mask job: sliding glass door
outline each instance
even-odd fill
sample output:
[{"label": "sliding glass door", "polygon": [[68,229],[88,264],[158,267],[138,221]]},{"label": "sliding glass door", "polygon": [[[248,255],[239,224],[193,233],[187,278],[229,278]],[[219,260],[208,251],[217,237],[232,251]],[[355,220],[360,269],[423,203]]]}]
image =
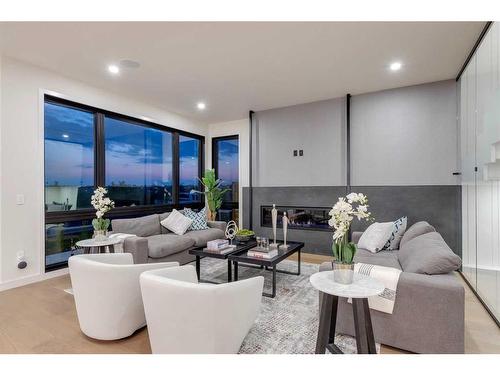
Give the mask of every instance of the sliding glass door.
[{"label": "sliding glass door", "polygon": [[500,105],[500,28],[495,22],[486,34],[460,79],[460,118],[461,140],[462,184],[463,275],[491,313],[500,322]]},{"label": "sliding glass door", "polygon": [[218,219],[226,221],[233,220],[238,223],[239,217],[239,140],[237,135],[232,136],[212,138],[212,164],[218,178],[222,181],[221,186],[230,190],[225,194],[222,206],[218,213]]}]

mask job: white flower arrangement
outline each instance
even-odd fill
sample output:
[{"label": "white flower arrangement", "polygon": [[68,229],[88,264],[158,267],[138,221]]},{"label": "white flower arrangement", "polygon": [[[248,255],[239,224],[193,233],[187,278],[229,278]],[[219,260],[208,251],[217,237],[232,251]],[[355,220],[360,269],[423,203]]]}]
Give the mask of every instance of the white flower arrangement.
[{"label": "white flower arrangement", "polygon": [[107,190],[103,187],[98,187],[94,192],[94,193],[91,197],[91,202],[92,206],[96,209],[96,218],[92,222],[93,226],[96,231],[98,230],[105,231],[108,229],[110,223],[109,219],[103,219],[104,215],[114,207],[114,203],[112,200],[104,196],[107,194]]},{"label": "white flower arrangement", "polygon": [[354,217],[360,220],[368,220],[371,218],[371,214],[368,210],[368,199],[364,194],[358,193],[351,193],[344,197],[340,197],[329,213],[330,218],[328,224],[334,229],[333,240],[334,241],[333,248],[335,258],[341,262],[352,263],[352,259],[356,250],[354,244],[347,244],[347,235]]}]

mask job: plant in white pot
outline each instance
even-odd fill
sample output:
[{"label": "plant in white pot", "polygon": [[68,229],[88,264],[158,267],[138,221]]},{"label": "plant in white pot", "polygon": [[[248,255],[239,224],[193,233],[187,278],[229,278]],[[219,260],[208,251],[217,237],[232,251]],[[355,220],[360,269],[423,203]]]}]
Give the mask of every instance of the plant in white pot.
[{"label": "plant in white pot", "polygon": [[107,194],[107,190],[102,187],[98,187],[94,192],[94,193],[91,197],[91,202],[92,206],[96,209],[96,218],[92,220],[92,224],[94,228],[94,239],[98,241],[104,241],[107,237],[107,231],[110,224],[110,220],[104,218],[104,215],[114,207],[114,202],[109,198],[105,196]]},{"label": "plant in white pot", "polygon": [[334,229],[332,251],[335,259],[333,263],[334,277],[335,281],[340,283],[347,284],[352,283],[353,277],[354,262],[353,261],[357,248],[356,244],[348,241],[349,229],[354,218],[361,220],[371,220],[371,215],[368,209],[368,200],[366,196],[360,193],[351,193],[344,197],[340,197],[329,213],[330,216],[329,225]]}]

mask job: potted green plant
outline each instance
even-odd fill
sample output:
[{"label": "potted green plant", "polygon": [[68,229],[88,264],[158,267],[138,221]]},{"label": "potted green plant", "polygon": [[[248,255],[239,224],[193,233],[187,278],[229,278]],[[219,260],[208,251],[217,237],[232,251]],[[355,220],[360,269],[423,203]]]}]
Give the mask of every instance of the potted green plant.
[{"label": "potted green plant", "polygon": [[366,196],[360,193],[351,193],[344,197],[340,197],[329,213],[330,216],[329,225],[334,228],[333,243],[332,248],[334,259],[332,263],[335,281],[344,284],[348,284],[352,283],[353,277],[354,264],[353,260],[357,250],[357,246],[353,242],[349,242],[348,237],[349,230],[353,219],[356,218],[359,220],[370,220],[372,215],[368,211],[368,200]]},{"label": "potted green plant", "polygon": [[206,170],[204,176],[200,181],[203,186],[205,190],[201,191],[192,190],[191,193],[204,194],[208,207],[207,215],[208,219],[212,221],[216,219],[217,210],[221,207],[223,200],[224,195],[231,189],[224,189],[220,188],[221,180],[216,178],[214,169],[209,169],[211,170]]}]

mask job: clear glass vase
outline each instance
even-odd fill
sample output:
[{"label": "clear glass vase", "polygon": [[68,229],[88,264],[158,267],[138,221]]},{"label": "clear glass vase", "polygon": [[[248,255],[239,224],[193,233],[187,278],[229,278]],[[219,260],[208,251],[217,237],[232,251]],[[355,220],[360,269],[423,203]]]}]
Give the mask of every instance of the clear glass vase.
[{"label": "clear glass vase", "polygon": [[332,264],[333,271],[334,281],[341,284],[352,284],[353,280],[354,270],[354,263],[347,264],[334,261]]},{"label": "clear glass vase", "polygon": [[99,241],[105,241],[107,238],[107,231],[105,230],[94,230],[94,234],[93,236],[94,240]]}]

